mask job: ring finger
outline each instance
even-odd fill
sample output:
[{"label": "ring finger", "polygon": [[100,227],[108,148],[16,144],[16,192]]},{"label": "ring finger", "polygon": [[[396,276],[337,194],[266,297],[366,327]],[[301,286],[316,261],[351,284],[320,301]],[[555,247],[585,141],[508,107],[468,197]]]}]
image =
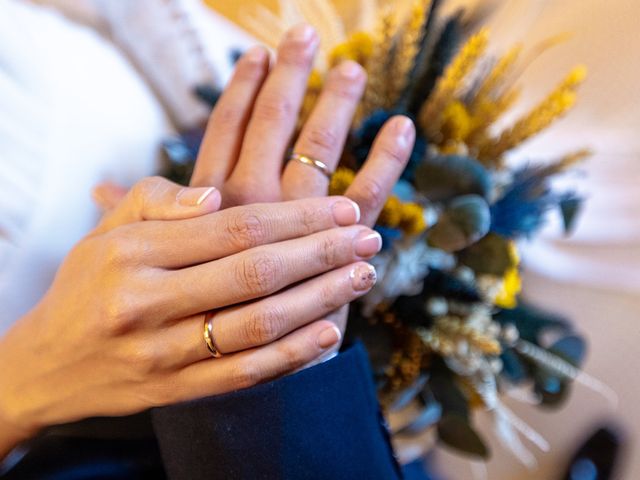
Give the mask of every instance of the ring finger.
[{"label": "ring finger", "polygon": [[[212,325],[212,337],[220,353],[227,354],[268,344],[319,318],[329,318],[335,310],[366,294],[374,286],[376,279],[375,269],[367,263],[359,262],[315,278],[276,295],[254,302],[216,311],[211,319]],[[163,331],[154,343],[165,346],[165,351],[172,353],[167,358],[166,368],[182,367],[211,357],[203,338],[203,315],[199,314],[179,322]]]}]

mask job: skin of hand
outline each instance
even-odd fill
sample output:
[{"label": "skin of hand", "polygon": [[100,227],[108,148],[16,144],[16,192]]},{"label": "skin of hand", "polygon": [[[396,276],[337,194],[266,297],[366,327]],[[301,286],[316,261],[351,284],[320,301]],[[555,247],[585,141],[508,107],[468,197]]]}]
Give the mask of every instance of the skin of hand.
[{"label": "skin of hand", "polygon": [[[89,235],[78,243],[65,259],[45,297],[26,315],[18,321],[0,341],[0,458],[20,441],[31,436],[44,427],[92,416],[116,416],[134,413],[148,408],[244,388],[289,373],[327,354],[340,340],[340,330],[323,316],[369,291],[375,281],[374,269],[364,261],[379,252],[380,240],[369,228],[358,225],[359,209],[350,199],[333,197],[234,207],[219,211],[221,196],[216,188],[186,188],[156,177],[141,180]],[[203,312],[215,309],[215,340],[224,357],[212,360],[203,339]]]},{"label": "skin of hand", "polygon": [[[295,132],[297,120],[318,46],[318,36],[310,26],[302,24],[289,31],[280,45],[275,63],[271,66],[269,52],[261,46],[252,47],[238,61],[234,74],[218,102],[210,118],[191,182],[192,186],[216,186],[222,193],[224,207],[247,204],[326,196],[329,180],[323,173],[314,168],[295,161],[287,163],[283,168],[283,162]],[[347,60],[329,73],[323,92],[293,147],[293,151],[323,161],[332,172],[339,162],[357,106],[365,88],[366,74],[360,65]],[[410,119],[397,115],[389,120],[377,137],[370,155],[345,195],[359,205],[362,213],[360,223],[372,227],[390,192],[405,168],[415,140],[415,129]],[[126,191],[112,184],[103,184],[94,191],[99,202],[106,210],[115,206]],[[345,330],[348,308],[346,304],[325,317],[335,323],[341,331]]]}]

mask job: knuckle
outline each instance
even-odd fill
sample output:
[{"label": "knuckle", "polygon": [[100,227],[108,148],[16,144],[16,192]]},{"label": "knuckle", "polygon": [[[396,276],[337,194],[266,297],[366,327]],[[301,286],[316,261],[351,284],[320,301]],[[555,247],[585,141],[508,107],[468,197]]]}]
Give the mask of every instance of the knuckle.
[{"label": "knuckle", "polygon": [[308,234],[315,232],[319,230],[327,223],[326,220],[327,211],[320,208],[304,207],[300,212],[300,223],[303,228],[303,233]]},{"label": "knuckle", "polygon": [[319,302],[322,309],[329,312],[336,310],[344,304],[342,291],[341,289],[337,289],[335,285],[325,285],[320,288],[318,293],[319,297]]},{"label": "knuckle", "polygon": [[113,230],[105,235],[101,249],[106,264],[110,267],[121,267],[136,260],[142,252],[139,246],[140,241],[137,234],[130,225],[123,225]]},{"label": "knuckle", "polygon": [[129,365],[132,366],[136,373],[144,379],[161,370],[162,362],[162,358],[155,346],[149,342],[141,342],[133,347],[129,353],[126,360]]},{"label": "knuckle", "polygon": [[237,362],[233,369],[232,378],[235,385],[235,389],[243,389],[251,387],[257,384],[263,379],[261,369],[258,364],[247,359],[247,360]]},{"label": "knuckle", "polygon": [[375,210],[385,202],[386,198],[385,191],[381,183],[376,178],[367,178],[360,184],[356,194],[358,198],[357,202],[365,211]]},{"label": "knuckle", "polygon": [[325,154],[334,150],[339,141],[338,136],[330,127],[313,126],[307,134],[306,139],[309,145],[314,151],[319,150],[321,154]]},{"label": "knuckle", "polygon": [[164,178],[157,176],[143,178],[135,184],[132,189],[132,193],[135,199],[142,204],[148,199],[154,195],[154,193],[166,186],[167,182]]},{"label": "knuckle", "polygon": [[284,343],[277,347],[278,352],[281,359],[281,369],[282,373],[289,372],[297,370],[305,365],[306,361],[305,357],[300,347]]},{"label": "knuckle", "polygon": [[265,223],[255,211],[242,211],[230,217],[227,222],[225,228],[226,233],[236,247],[242,250],[250,249],[263,244],[267,237]]},{"label": "knuckle", "polygon": [[139,390],[138,388],[137,394],[140,404],[146,409],[152,407],[160,407],[177,403],[181,401],[185,400],[183,391],[176,387],[174,382],[166,381],[166,377],[161,377],[163,379],[146,382],[142,381]]},{"label": "knuckle", "polygon": [[103,331],[112,336],[120,336],[132,330],[141,314],[139,307],[125,294],[121,292],[116,292],[102,309],[104,309],[101,322]]},{"label": "knuckle", "polygon": [[332,96],[352,102],[356,102],[361,97],[361,87],[357,84],[351,81],[346,81],[341,77],[333,77],[327,86],[327,90]]},{"label": "knuckle", "polygon": [[286,321],[286,316],[283,306],[272,306],[255,309],[249,316],[246,326],[247,330],[246,334],[250,343],[254,345],[260,345],[271,342],[279,337]]},{"label": "knuckle", "polygon": [[337,266],[339,258],[339,247],[338,243],[334,237],[327,236],[320,241],[318,245],[318,257],[322,265],[329,268],[333,268]]},{"label": "knuckle", "polygon": [[380,153],[382,157],[394,162],[400,165],[404,165],[408,160],[409,156],[405,149],[398,147],[396,142],[384,142],[380,147]]},{"label": "knuckle", "polygon": [[253,254],[242,260],[239,264],[237,276],[238,276],[238,281],[243,287],[246,293],[253,296],[259,296],[268,294],[275,290],[276,286],[277,274],[281,263],[276,257],[263,254]]},{"label": "knuckle", "polygon": [[254,111],[254,117],[260,120],[271,122],[284,120],[294,115],[294,106],[290,98],[285,94],[270,92],[266,92],[259,100]]},{"label": "knuckle", "polygon": [[224,105],[220,104],[215,110],[211,118],[212,120],[212,124],[215,124],[215,128],[224,132],[235,132],[238,127],[242,122],[243,118],[243,111],[236,106],[238,105]]},{"label": "knuckle", "polygon": [[298,41],[288,38],[283,47],[278,51],[278,63],[306,70],[311,67],[311,63],[314,53],[313,49],[309,49],[307,43],[303,41]]},{"label": "knuckle", "polygon": [[246,58],[242,58],[238,64],[234,74],[233,81],[250,82],[255,82],[261,80],[265,73],[266,66],[266,62],[258,62],[249,60]]}]

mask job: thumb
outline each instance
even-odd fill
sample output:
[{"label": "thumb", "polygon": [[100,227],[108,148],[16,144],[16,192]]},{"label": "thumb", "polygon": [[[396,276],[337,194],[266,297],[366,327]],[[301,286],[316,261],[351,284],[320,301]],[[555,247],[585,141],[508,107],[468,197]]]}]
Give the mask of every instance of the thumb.
[{"label": "thumb", "polygon": [[91,192],[93,201],[105,212],[115,208],[118,203],[124,198],[127,192],[127,189],[112,182],[106,181],[96,185]]},{"label": "thumb", "polygon": [[101,233],[125,224],[148,220],[178,220],[192,218],[218,211],[221,203],[221,196],[219,191],[212,187],[189,188],[179,185],[161,177],[148,177],[136,183],[123,197],[109,187],[109,199],[120,198],[115,205],[106,213],[97,229],[97,233]]}]

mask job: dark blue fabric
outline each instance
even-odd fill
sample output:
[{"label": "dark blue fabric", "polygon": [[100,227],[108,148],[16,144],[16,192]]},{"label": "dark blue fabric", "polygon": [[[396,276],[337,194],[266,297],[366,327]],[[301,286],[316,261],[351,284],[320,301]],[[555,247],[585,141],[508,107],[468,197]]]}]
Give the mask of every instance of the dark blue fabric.
[{"label": "dark blue fabric", "polygon": [[166,478],[155,438],[141,439],[117,439],[87,438],[52,435],[45,435],[34,441],[25,457],[4,475],[0,475],[3,480],[87,480],[118,479],[161,480]]},{"label": "dark blue fabric", "polygon": [[401,477],[389,443],[386,428],[382,422],[366,353],[361,345],[356,345],[330,361],[290,376],[246,390],[154,410],[152,417],[168,477],[173,480],[226,479],[294,479],[298,480],[343,479],[393,480]]},{"label": "dark blue fabric", "polygon": [[[167,476],[173,480],[262,479],[337,479],[377,479],[392,480],[401,478],[379,410],[366,353],[361,345],[356,345],[328,362],[267,384],[225,395],[154,410],[152,414],[154,433],[147,413],[130,417],[93,419],[54,428],[30,443],[28,454],[10,471],[0,476],[3,480],[26,479],[59,480],[122,479],[163,479]],[[425,480],[430,477],[420,475],[420,469],[413,465],[407,478]]]}]

